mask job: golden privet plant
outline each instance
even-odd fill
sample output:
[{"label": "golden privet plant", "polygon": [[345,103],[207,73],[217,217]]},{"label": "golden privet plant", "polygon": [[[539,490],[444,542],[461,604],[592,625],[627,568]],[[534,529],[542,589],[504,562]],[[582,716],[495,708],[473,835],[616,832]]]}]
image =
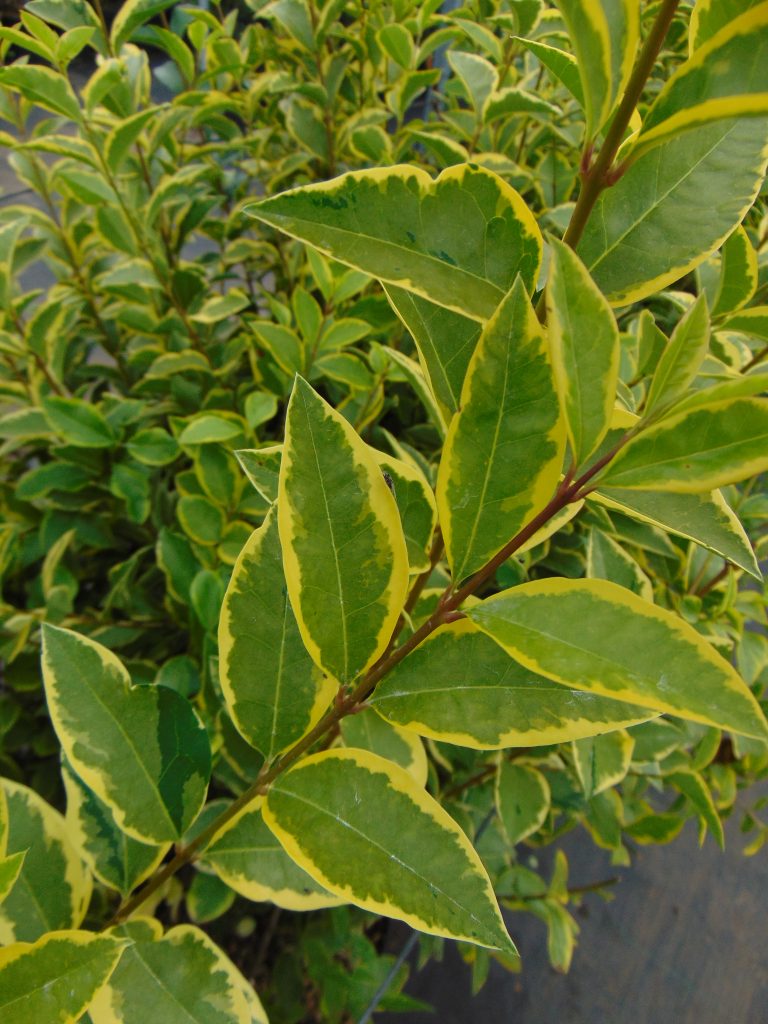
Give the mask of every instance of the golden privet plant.
[{"label": "golden privet plant", "polygon": [[[107,648],[71,630],[44,626],[42,667],[50,716],[60,741],[68,800],[99,817],[122,867],[123,902],[101,931],[81,929],[92,886],[90,863],[60,815],[27,787],[6,781],[0,817],[1,936],[17,938],[14,893],[27,857],[47,857],[47,872],[64,880],[45,913],[63,925],[30,942],[12,942],[0,951],[0,1019],[6,1024],[155,1020],[250,1024],[267,1019],[252,986],[199,927],[163,927],[150,913],[167,880],[193,858],[249,896],[304,910],[347,903],[404,921],[423,932],[462,940],[516,957],[488,875],[469,838],[426,787],[420,736],[485,751],[573,742],[577,759],[622,762],[633,727],[667,715],[766,743],[768,728],[758,701],[728,661],[678,614],[653,602],[653,594],[601,578],[542,578],[490,593],[497,570],[571,520],[586,504],[618,510],[699,541],[749,572],[758,572],[742,527],[717,489],[768,470],[768,407],[762,361],[751,360],[738,371],[698,375],[708,351],[710,315],[704,296],[692,303],[661,354],[649,387],[640,394],[619,381],[621,343],[614,310],[652,295],[692,270],[727,240],[730,266],[742,265],[729,287],[750,291],[749,241],[740,226],[762,184],[768,149],[768,4],[697,3],[691,23],[691,56],[675,69],[640,122],[635,109],[679,4],[664,0],[641,46],[638,0],[591,4],[589,18],[574,0],[559,0],[576,56],[560,63],[584,108],[587,130],[581,190],[563,239],[545,238],[526,203],[500,176],[471,162],[449,167],[436,178],[405,164],[360,171],[263,199],[248,209],[257,220],[377,279],[418,347],[420,366],[392,352],[427,403],[444,439],[435,486],[405,448],[395,456],[374,449],[299,375],[290,398],[282,445],[238,453],[245,471],[272,508],[242,549],[227,589],[219,626],[219,678],[224,703],[242,738],[266,759],[249,788],[221,812],[205,802],[212,764],[209,737],[190,700],[163,686],[133,686],[122,663]],[[339,724],[363,711],[394,728],[412,754],[398,763],[364,746],[329,744]],[[536,771],[499,780],[500,814],[513,823],[515,786],[536,787]],[[419,602],[436,566],[446,564],[449,582],[428,606]],[[31,89],[36,71],[19,67],[15,77]]]}]

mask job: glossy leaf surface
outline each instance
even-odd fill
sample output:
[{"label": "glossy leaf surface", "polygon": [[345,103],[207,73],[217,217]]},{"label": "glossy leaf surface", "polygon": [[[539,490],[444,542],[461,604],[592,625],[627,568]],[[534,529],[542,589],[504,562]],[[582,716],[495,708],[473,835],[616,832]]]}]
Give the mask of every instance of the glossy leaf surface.
[{"label": "glossy leaf surface", "polygon": [[644,120],[643,127],[634,149],[641,152],[676,134],[717,119],[750,116],[765,116],[768,112],[768,3],[761,3],[733,19],[714,36],[700,46],[665,84]]},{"label": "glossy leaf surface", "polygon": [[[448,168],[435,180],[418,168],[401,165],[387,168],[352,172],[330,181],[298,188],[247,207],[250,214],[309,244],[341,262],[477,320],[489,318],[519,273],[530,290],[535,283],[541,256],[541,236],[535,221],[517,192],[491,172],[469,165]],[[493,245],[493,261],[487,261],[485,253],[488,245]]]},{"label": "glossy leaf surface", "polygon": [[143,1024],[155,1020],[168,1024],[267,1024],[267,1018],[253,989],[234,965],[203,931],[193,926],[181,925],[171,929],[161,938],[137,938],[124,952],[107,985],[98,993],[89,1010],[93,1024]]},{"label": "glossy leaf surface", "polygon": [[407,552],[395,500],[373,455],[343,417],[320,398],[301,378],[297,379],[288,409],[285,442],[280,471],[278,518],[288,593],[305,645],[317,664],[340,682],[348,682],[374,662],[387,645],[404,600],[408,576]]},{"label": "glossy leaf surface", "polygon": [[463,620],[439,628],[395,668],[377,688],[371,700],[372,706],[389,720],[434,739],[478,749],[494,749],[517,746],[541,746],[604,732],[651,717],[643,708],[559,685],[521,665],[469,621]]},{"label": "glossy leaf surface", "polygon": [[326,888],[365,909],[399,919],[427,933],[457,938],[514,953],[514,947],[505,930],[489,878],[469,841],[450,816],[403,769],[372,753],[349,749],[312,754],[272,785],[264,807],[264,818],[294,860]]},{"label": "glossy leaf surface", "polygon": [[552,495],[560,475],[565,438],[547,345],[522,283],[518,280],[482,333],[469,367],[462,393],[461,409],[451,422],[438,473],[437,496],[440,521],[455,580],[460,581],[486,563]]},{"label": "glossy leaf surface", "polygon": [[332,699],[336,686],[315,665],[304,646],[287,594],[276,512],[271,510],[260,528],[253,533],[238,557],[225,596],[219,621],[219,670],[221,687],[230,716],[244,738],[269,760],[301,738],[317,721]]},{"label": "glossy leaf surface", "polygon": [[165,686],[133,686],[121,662],[106,648],[74,632],[47,625],[44,630],[43,673],[51,718],[70,764],[90,789],[110,807],[120,828],[139,840],[160,843],[180,838],[203,805],[210,773],[210,749],[206,732],[187,700]]},{"label": "glossy leaf surface", "polygon": [[768,469],[768,400],[741,398],[733,400],[700,405],[687,411],[672,413],[631,440],[616,456],[600,479],[601,485],[624,488],[667,490],[682,493],[695,493],[706,491],[756,475]]},{"label": "glossy leaf surface", "polygon": [[652,605],[616,584],[605,581],[554,578],[516,586],[467,609],[467,616],[522,664],[561,683],[686,718],[760,738],[768,737],[768,727],[754,696],[729,663],[692,628],[675,614]]},{"label": "glossy leaf surface", "polygon": [[107,980],[114,969],[127,943],[115,937],[74,930],[50,932],[33,944],[15,943],[0,950],[0,1018],[4,1024],[48,1024],[74,1024],[85,1010],[99,989]]},{"label": "glossy leaf surface", "polygon": [[[723,243],[753,204],[763,178],[767,158],[768,122],[763,118],[725,120],[695,128],[663,143],[638,158],[614,186],[601,193],[577,250],[594,280],[614,307],[640,300],[686,275]],[[717,203],[702,203],[703,196],[718,196]]]}]

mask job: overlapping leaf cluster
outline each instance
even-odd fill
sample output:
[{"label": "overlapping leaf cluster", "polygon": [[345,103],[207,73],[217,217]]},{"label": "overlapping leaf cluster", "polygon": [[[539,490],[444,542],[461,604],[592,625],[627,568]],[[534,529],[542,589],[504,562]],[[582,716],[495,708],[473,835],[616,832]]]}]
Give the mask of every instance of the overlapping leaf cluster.
[{"label": "overlapping leaf cluster", "polygon": [[[389,969],[363,933],[367,912],[401,919],[426,935],[459,939],[480,985],[492,956],[514,969],[518,958],[498,906],[535,913],[547,925],[552,962],[567,969],[576,932],[565,856],[558,850],[549,882],[522,864],[517,844],[547,845],[578,822],[622,864],[635,843],[669,841],[691,815],[720,842],[739,787],[768,770],[768,729],[760,702],[768,663],[765,603],[756,589],[767,509],[759,478],[767,469],[765,224],[759,200],[768,149],[768,4],[660,3],[641,16],[638,2],[544,5],[532,0],[449,12],[427,5],[272,0],[247,21],[154,0],[128,0],[110,27],[89,3],[31,0],[18,27],[1,29],[0,99],[14,171],[38,198],[1,209],[3,454],[9,465],[1,539],[7,720],[0,822],[0,1008],[9,1020],[212,1020],[250,1024],[268,1019],[252,985],[199,925],[226,913],[236,896],[290,911],[327,911],[280,937],[267,990],[271,1021],[306,1019],[306,988],[322,1021],[359,1018]],[[99,56],[79,92],[68,82],[73,60],[89,48]],[[44,260],[56,280],[46,293],[28,287],[25,271]],[[176,873],[195,861],[184,904],[192,924],[176,923],[183,891]],[[768,833],[757,810],[747,820],[755,853]],[[45,706],[36,676],[41,631]]]}]

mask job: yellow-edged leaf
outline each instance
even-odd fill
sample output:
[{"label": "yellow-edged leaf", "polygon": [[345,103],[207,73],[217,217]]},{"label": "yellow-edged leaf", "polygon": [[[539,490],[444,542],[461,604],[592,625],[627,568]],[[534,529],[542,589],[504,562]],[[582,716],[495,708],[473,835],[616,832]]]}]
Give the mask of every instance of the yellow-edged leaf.
[{"label": "yellow-edged leaf", "polygon": [[428,778],[428,762],[423,742],[415,732],[405,729],[385,719],[372,708],[366,708],[362,712],[345,717],[340,724],[341,741],[345,747],[367,750],[395,762],[410,773],[418,785],[425,786]]},{"label": "yellow-edged leaf", "polygon": [[343,901],[322,887],[290,858],[263,820],[261,808],[263,800],[259,799],[246,807],[222,829],[204,851],[203,862],[213,869],[219,877],[237,893],[253,901],[268,901],[290,911],[308,911],[337,905]]},{"label": "yellow-edged leaf", "polygon": [[129,942],[115,937],[74,930],[51,931],[33,944],[18,942],[0,949],[0,1020],[6,1024],[73,1024],[81,1017],[99,990],[109,978]]},{"label": "yellow-edged leaf", "polygon": [[610,488],[651,489],[684,493],[699,493],[742,480],[768,470],[768,399],[737,398],[732,400],[705,402],[680,412],[673,410],[662,420],[642,431],[626,444],[599,478],[600,484]]},{"label": "yellow-edged leaf", "polygon": [[563,686],[523,666],[469,620],[465,619],[438,628],[428,639],[402,660],[377,687],[369,703],[390,721],[432,739],[476,749],[498,749],[547,745],[607,732],[649,719],[654,713],[636,705]]},{"label": "yellow-edged leaf", "polygon": [[565,442],[565,426],[560,411],[547,344],[522,282],[518,280],[482,333],[469,366],[462,393],[461,409],[451,422],[439,468],[437,486],[438,513],[454,578],[458,582],[484,565],[551,497],[560,475]]},{"label": "yellow-edged leaf", "polygon": [[[247,207],[247,212],[343,263],[478,321],[490,317],[518,274],[532,292],[541,260],[542,240],[536,221],[518,193],[492,172],[470,164],[449,167],[435,180],[418,168],[405,165],[351,172],[327,182],[297,188]],[[486,244],[493,243],[493,260],[486,259]]]},{"label": "yellow-edged leaf", "polygon": [[763,2],[740,14],[699,47],[665,84],[644,120],[643,129],[632,147],[632,152],[636,157],[675,135],[700,125],[725,118],[762,117],[768,115],[768,2]]},{"label": "yellow-edged leaf", "polygon": [[121,661],[107,648],[75,632],[46,624],[43,630],[43,675],[51,720],[71,766],[87,787],[109,806],[119,827],[139,841],[160,843],[180,838],[204,804],[210,772],[210,747],[206,731],[188,700],[166,686],[133,686]]},{"label": "yellow-edged leaf", "polygon": [[0,906],[0,942],[35,941],[47,932],[76,927],[83,921],[91,896],[92,881],[79,852],[74,845],[63,817],[31,789],[3,778],[0,782],[7,802],[8,816],[6,853],[10,855],[25,852],[24,860],[16,882]]},{"label": "yellow-edged leaf", "polygon": [[404,769],[368,751],[341,749],[312,754],[275,781],[264,804],[264,819],[295,861],[326,888],[362,908],[402,920],[419,930],[496,948],[514,956],[517,952],[505,929],[487,873],[470,842],[452,818]]},{"label": "yellow-edged leaf", "polygon": [[320,671],[307,653],[287,594],[276,512],[271,509],[263,523],[251,536],[237,559],[225,596],[219,621],[219,672],[221,686],[228,712],[241,735],[269,761],[297,741],[316,724],[330,703],[336,690],[336,683]]},{"label": "yellow-edged leaf", "polygon": [[408,583],[407,551],[396,503],[370,450],[342,416],[317,395],[304,380],[297,378],[288,408],[285,440],[279,478],[278,519],[288,593],[303,641],[316,663],[338,681],[347,683],[373,663],[386,648],[405,599]]},{"label": "yellow-edged leaf", "polygon": [[113,934],[133,936],[133,942],[125,951],[106,985],[100,990],[88,1010],[93,1024],[148,1024],[155,1021],[169,1024],[267,1024],[267,1018],[253,988],[217,945],[201,929],[188,925],[175,926],[162,937],[152,921],[139,920],[113,930]]},{"label": "yellow-edged leaf", "polygon": [[616,398],[620,356],[619,331],[612,310],[576,254],[559,240],[552,239],[552,267],[546,293],[550,344],[556,384],[563,409],[575,465],[580,466],[601,442],[610,425]]},{"label": "yellow-edged leaf", "polygon": [[555,578],[527,583],[501,593],[467,609],[466,615],[523,665],[562,684],[643,706],[650,710],[674,715],[762,739],[768,737],[768,725],[754,696],[735,670],[696,630],[670,611],[657,607],[616,584],[600,580],[574,580]]}]

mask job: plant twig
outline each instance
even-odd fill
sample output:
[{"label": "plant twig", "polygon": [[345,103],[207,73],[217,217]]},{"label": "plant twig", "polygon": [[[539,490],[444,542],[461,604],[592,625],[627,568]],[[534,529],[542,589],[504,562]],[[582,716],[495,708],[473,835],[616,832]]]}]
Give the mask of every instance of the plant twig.
[{"label": "plant twig", "polygon": [[[632,429],[622,437],[616,445],[572,483],[570,471],[564,478],[550,502],[493,558],[458,590],[454,591],[451,583],[445,590],[434,612],[400,647],[393,648],[403,627],[399,620],[385,652],[352,690],[338,700],[314,728],[276,761],[263,767],[254,781],[232,804],[190,843],[177,849],[175,856],[167,863],[119,908],[107,927],[125,921],[159,888],[181,868],[195,858],[229,821],[243,809],[268,791],[270,785],[343,718],[352,713],[373,691],[378,683],[440,626],[451,620],[455,612],[466,599],[483,585],[508,558],[521,547],[544,525],[568,504],[580,500],[589,490],[590,482],[636,432]],[[437,549],[433,544],[433,555]]]},{"label": "plant twig", "polygon": [[[679,0],[664,0],[641,51],[621,101],[594,161],[587,165],[591,153],[588,145],[586,150],[580,191],[567,229],[563,238],[564,243],[575,249],[579,243],[595,205],[601,193],[616,182],[626,168],[612,169],[612,165],[653,68],[679,4]],[[536,311],[542,323],[546,320],[546,291],[542,291]]]},{"label": "plant twig", "polygon": [[621,101],[594,162],[585,172],[576,205],[563,241],[574,249],[578,244],[600,193],[617,179],[609,173],[637,105],[663,45],[666,36],[679,4],[679,0],[664,0],[649,34],[646,39]]}]

